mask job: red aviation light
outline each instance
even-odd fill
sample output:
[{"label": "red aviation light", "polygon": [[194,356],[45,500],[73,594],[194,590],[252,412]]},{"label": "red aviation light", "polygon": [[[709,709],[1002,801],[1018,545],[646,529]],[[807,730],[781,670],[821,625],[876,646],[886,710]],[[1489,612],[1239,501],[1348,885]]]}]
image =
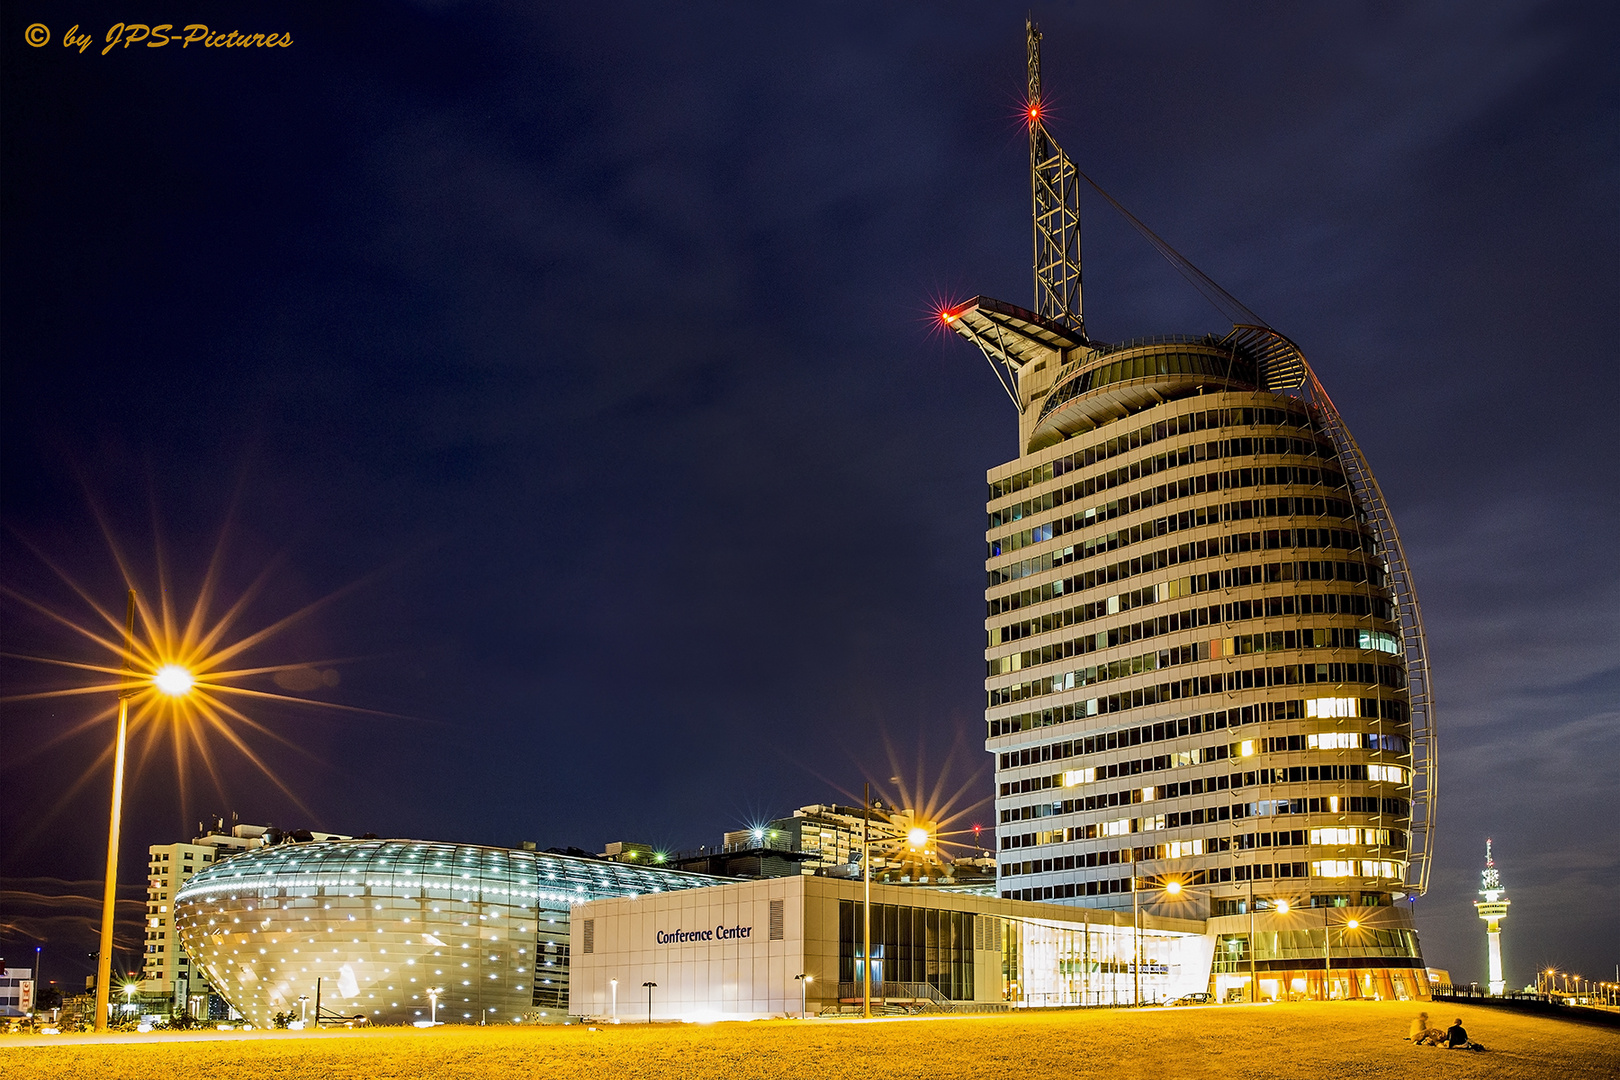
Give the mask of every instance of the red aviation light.
[{"label": "red aviation light", "polygon": [[1030,123],[1035,124],[1040,122],[1042,113],[1041,106],[1039,101],[1031,101],[1027,108],[1027,116]]}]

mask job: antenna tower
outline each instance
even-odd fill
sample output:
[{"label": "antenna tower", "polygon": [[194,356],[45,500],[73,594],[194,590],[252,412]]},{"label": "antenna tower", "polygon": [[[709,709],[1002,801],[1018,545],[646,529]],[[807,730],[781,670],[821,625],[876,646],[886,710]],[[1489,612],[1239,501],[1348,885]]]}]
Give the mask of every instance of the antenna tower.
[{"label": "antenna tower", "polygon": [[1035,287],[1035,313],[1078,332],[1082,341],[1085,337],[1082,307],[1079,177],[1075,166],[1043,126],[1046,114],[1041,87],[1039,27],[1026,19],[1028,75],[1026,116],[1030,140],[1030,166],[1033,207],[1033,264]]}]

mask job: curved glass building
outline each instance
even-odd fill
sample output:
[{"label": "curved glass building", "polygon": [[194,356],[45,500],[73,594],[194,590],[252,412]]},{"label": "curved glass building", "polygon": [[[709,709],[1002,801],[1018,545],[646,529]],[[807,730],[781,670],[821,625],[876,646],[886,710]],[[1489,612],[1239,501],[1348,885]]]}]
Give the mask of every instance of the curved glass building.
[{"label": "curved glass building", "polygon": [[989,471],[985,555],[987,749],[996,757],[1000,896],[1207,918],[1216,943],[1212,988],[1220,999],[1427,996],[1409,900],[1426,886],[1435,761],[1426,649],[1417,599],[1393,522],[1366,461],[1300,350],[1183,261],[1176,265],[1210,295],[1237,309],[1230,333],[1103,344],[1089,339],[1080,312],[1078,173],[1040,121],[1038,31],[1030,27],[1030,122],[1037,312],[981,297],[942,313],[943,322],[986,353],[1018,411],[1018,456]]},{"label": "curved glass building", "polygon": [[292,842],[242,853],[202,870],[189,879],[174,897],[177,933],[186,952],[232,1005],[253,1023],[269,1026],[280,1012],[314,1021],[318,996],[322,1016],[361,1016],[374,1023],[408,1023],[430,1019],[461,1023],[565,1020],[568,1009],[569,914],[573,906],[599,898],[624,897],[721,884],[723,878],[522,850],[405,840]]}]

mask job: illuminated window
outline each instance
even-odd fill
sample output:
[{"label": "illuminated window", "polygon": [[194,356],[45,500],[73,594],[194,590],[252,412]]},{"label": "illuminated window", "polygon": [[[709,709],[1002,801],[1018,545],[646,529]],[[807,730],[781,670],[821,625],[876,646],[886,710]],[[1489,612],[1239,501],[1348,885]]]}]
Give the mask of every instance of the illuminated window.
[{"label": "illuminated window", "polygon": [[1358,712],[1358,703],[1356,698],[1320,698],[1305,700],[1306,716],[1326,718],[1345,717],[1355,717]]},{"label": "illuminated window", "polygon": [[1313,749],[1355,749],[1360,747],[1361,737],[1357,734],[1346,732],[1325,732],[1307,735],[1307,747]]},{"label": "illuminated window", "polygon": [[1324,860],[1311,862],[1311,868],[1312,876],[1328,878],[1357,876],[1357,864],[1355,860]]},{"label": "illuminated window", "polygon": [[1095,782],[1096,767],[1083,768],[1085,769],[1070,770],[1063,773],[1062,786],[1069,787]]}]

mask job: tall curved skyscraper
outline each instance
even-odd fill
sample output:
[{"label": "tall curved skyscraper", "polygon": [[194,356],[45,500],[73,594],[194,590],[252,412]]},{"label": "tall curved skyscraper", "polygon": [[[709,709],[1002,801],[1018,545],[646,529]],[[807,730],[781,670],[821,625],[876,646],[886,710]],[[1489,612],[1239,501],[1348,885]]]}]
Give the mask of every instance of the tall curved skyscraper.
[{"label": "tall curved skyscraper", "polygon": [[1034,227],[1035,311],[980,297],[940,315],[989,358],[1018,412],[1018,457],[988,471],[986,571],[986,745],[996,759],[1000,895],[1207,918],[1214,949],[1211,986],[1220,999],[1428,995],[1409,901],[1426,887],[1435,779],[1433,717],[1421,616],[1398,536],[1376,479],[1300,350],[1131,219],[1234,323],[1228,332],[1105,344],[1088,338],[1080,308],[1079,172],[1046,130],[1041,107],[1038,30],[1029,27],[1029,111]]}]

